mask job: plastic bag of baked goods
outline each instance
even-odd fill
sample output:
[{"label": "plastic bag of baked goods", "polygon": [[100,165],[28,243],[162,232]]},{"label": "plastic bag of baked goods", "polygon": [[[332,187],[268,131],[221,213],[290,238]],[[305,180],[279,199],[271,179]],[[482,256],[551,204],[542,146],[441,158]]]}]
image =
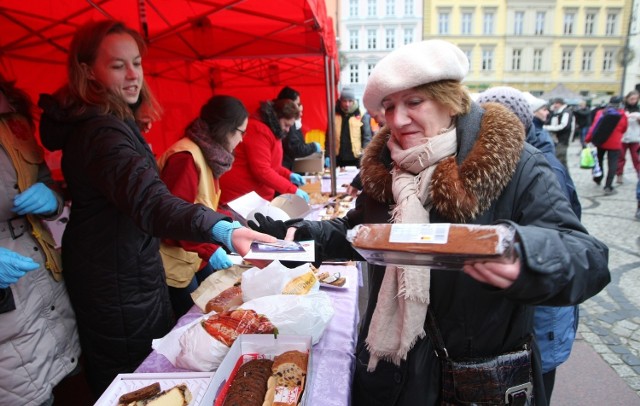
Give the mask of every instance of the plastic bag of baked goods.
[{"label": "plastic bag of baked goods", "polygon": [[280,294],[289,295],[301,295],[318,292],[320,284],[310,264],[306,263],[292,269],[286,267],[276,260],[262,269],[255,267],[245,271],[242,275],[242,280],[241,284],[242,288],[243,301],[246,302],[260,297]]}]

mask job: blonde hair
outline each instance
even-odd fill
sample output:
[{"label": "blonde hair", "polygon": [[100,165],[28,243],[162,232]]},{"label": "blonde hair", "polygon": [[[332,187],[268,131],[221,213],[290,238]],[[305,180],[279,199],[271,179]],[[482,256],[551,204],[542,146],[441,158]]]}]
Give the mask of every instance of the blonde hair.
[{"label": "blonde hair", "polygon": [[415,89],[423,93],[430,99],[436,101],[449,108],[457,116],[466,114],[470,111],[472,99],[467,89],[458,80],[439,80],[441,81],[432,82],[417,86]]},{"label": "blonde hair", "polygon": [[[67,63],[68,73],[68,84],[57,93],[65,107],[72,107],[75,113],[82,114],[88,106],[98,106],[103,114],[113,114],[121,119],[133,118],[133,111],[131,106],[119,96],[112,92],[97,80],[92,80],[83,65],[92,66],[95,62],[100,44],[109,34],[126,34],[131,36],[136,43],[142,56],[146,53],[146,44],[138,32],[128,27],[122,22],[111,20],[102,20],[88,23],[78,29],[72,39]],[[136,107],[144,103],[150,116],[157,118],[162,114],[160,107],[144,78]]]}]

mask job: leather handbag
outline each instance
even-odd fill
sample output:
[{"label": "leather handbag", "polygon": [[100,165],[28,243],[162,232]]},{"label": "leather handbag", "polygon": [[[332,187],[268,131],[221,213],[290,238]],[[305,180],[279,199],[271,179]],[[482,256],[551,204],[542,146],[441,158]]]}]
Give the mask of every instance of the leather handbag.
[{"label": "leather handbag", "polygon": [[442,374],[442,406],[459,405],[519,405],[534,406],[533,394],[530,338],[518,350],[490,357],[476,358],[461,360],[454,360],[449,357],[432,312],[428,310],[427,317],[427,327],[428,333],[436,349],[436,353],[441,362]]}]

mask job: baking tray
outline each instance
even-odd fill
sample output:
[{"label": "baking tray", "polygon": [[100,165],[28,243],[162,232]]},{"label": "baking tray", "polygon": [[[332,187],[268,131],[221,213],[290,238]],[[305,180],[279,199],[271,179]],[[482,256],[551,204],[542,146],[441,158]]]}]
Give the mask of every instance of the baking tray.
[{"label": "baking tray", "polygon": [[187,385],[193,397],[188,406],[212,405],[216,394],[209,388],[215,372],[179,372],[175,373],[141,373],[119,374],[105,391],[94,406],[117,406],[120,396],[159,381],[162,391],[183,383]]}]

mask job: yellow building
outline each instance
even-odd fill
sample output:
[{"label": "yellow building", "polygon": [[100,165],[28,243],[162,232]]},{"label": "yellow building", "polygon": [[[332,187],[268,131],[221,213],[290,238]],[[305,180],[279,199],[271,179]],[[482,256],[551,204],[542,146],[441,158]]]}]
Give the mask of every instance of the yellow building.
[{"label": "yellow building", "polygon": [[539,95],[553,89],[559,84],[588,99],[620,93],[623,69],[620,62],[632,8],[632,0],[538,0],[533,2],[522,0],[485,0],[481,2],[470,0],[424,0],[423,38],[442,38],[457,44],[468,56],[471,66],[469,74],[465,82],[472,92],[478,92],[495,85],[507,85]]}]

